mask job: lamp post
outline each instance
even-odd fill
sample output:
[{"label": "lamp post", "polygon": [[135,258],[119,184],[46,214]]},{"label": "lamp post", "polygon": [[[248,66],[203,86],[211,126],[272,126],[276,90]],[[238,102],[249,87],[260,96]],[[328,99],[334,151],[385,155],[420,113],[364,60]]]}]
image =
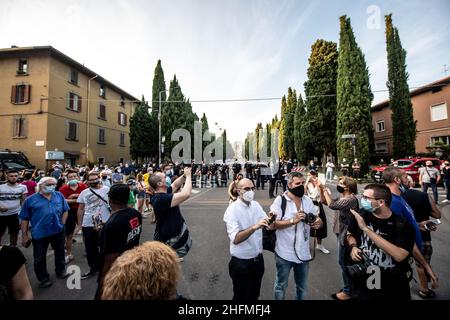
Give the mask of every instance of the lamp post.
[{"label": "lamp post", "polygon": [[88,80],[87,95],[87,113],[86,132],[86,159],[85,164],[88,165],[88,157],[89,151],[88,153],[89,143],[89,130],[90,112],[90,108],[89,110],[90,102],[90,84],[91,80],[93,80],[99,76],[97,75],[96,75]]},{"label": "lamp post", "polygon": [[158,142],[158,165],[161,165],[162,161],[161,163],[161,107],[162,103],[161,99],[161,94],[165,92],[170,92],[170,90],[175,89],[180,87],[175,87],[167,90],[163,90],[159,92],[159,102],[158,121],[158,132],[159,130],[158,137],[159,135]]}]

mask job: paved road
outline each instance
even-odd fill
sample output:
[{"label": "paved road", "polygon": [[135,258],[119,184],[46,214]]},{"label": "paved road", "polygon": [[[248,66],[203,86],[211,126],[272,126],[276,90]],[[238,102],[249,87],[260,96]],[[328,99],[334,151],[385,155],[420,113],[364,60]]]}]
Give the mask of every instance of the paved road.
[{"label": "paved road", "polygon": [[[225,189],[203,189],[182,205],[182,211],[190,228],[193,239],[193,247],[182,264],[183,274],[179,287],[179,292],[193,299],[231,299],[232,295],[231,281],[228,273],[229,251],[229,244],[223,220],[223,215],[228,203]],[[331,252],[328,256],[316,251],[316,259],[310,263],[309,285],[308,299],[330,299],[330,294],[340,289],[340,270],[337,263],[337,248],[336,237],[330,233],[323,243]],[[52,287],[45,289],[39,288],[32,267],[32,248],[23,249],[27,259],[27,267],[36,299],[93,299],[96,287],[96,280],[92,278],[81,282],[81,290],[69,290],[66,285],[66,280],[55,280],[53,269],[53,256],[50,250],[47,263],[52,278],[55,282]],[[437,232],[433,234],[434,253],[432,263],[433,267],[441,279],[441,286],[437,291],[438,299],[450,299],[450,250],[448,246],[450,242],[450,204],[441,207],[443,213],[442,224]],[[261,299],[272,299],[275,266],[273,254],[269,252],[264,252],[265,270],[261,292]],[[71,264],[80,266],[83,273],[87,270],[87,266],[82,243],[81,236],[77,235],[74,247],[75,260]],[[256,191],[256,199],[267,211],[271,203],[268,197],[268,191]],[[144,232],[140,242],[152,239],[154,228],[148,221],[144,219]],[[287,299],[292,299],[295,288],[292,273],[287,291]],[[326,208],[328,223],[328,230],[332,230],[330,224],[334,212]],[[412,282],[412,291],[417,292],[417,284]],[[413,295],[414,299],[419,299],[417,295]]]}]

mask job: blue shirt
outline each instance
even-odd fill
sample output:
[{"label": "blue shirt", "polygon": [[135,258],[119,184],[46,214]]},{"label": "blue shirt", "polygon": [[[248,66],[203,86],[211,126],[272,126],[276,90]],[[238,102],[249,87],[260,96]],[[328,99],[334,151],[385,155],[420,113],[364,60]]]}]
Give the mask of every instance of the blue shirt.
[{"label": "blue shirt", "polygon": [[32,237],[37,240],[45,237],[59,233],[63,231],[64,225],[61,221],[64,213],[70,209],[66,200],[60,192],[52,192],[50,201],[38,192],[27,198],[23,204],[19,217],[22,220],[30,220]]},{"label": "blue shirt", "polygon": [[418,223],[415,219],[413,210],[411,208],[404,199],[400,196],[396,195],[392,193],[392,201],[390,209],[397,215],[402,217],[408,221],[415,229],[415,243],[420,250],[422,246],[422,239]]}]

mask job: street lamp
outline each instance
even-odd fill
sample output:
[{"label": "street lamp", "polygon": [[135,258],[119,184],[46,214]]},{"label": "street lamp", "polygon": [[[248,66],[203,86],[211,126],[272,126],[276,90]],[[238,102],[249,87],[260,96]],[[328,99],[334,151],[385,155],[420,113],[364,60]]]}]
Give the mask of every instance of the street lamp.
[{"label": "street lamp", "polygon": [[89,135],[89,130],[90,112],[90,108],[89,110],[90,102],[90,81],[93,80],[99,76],[97,75],[96,75],[88,80],[87,95],[87,113],[86,132],[86,159],[85,164],[88,165],[88,161]]},{"label": "street lamp", "polygon": [[167,90],[163,90],[159,92],[159,102],[158,121],[158,128],[159,132],[158,145],[158,164],[161,165],[161,105],[162,103],[161,98],[162,100],[161,95],[162,93],[167,92],[173,89],[179,88],[180,87],[175,87]]}]

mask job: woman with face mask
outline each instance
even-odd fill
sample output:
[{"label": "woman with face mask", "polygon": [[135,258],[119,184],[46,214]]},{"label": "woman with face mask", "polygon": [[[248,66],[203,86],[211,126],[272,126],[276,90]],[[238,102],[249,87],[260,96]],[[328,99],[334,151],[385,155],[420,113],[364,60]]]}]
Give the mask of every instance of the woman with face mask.
[{"label": "woman with face mask", "polygon": [[340,292],[331,295],[334,300],[347,300],[351,299],[351,280],[349,276],[345,271],[346,266],[350,263],[348,248],[346,247],[344,242],[348,227],[350,223],[352,215],[350,209],[358,210],[359,206],[359,202],[355,195],[357,194],[357,182],[351,177],[344,176],[339,178],[337,188],[336,186],[337,191],[341,196],[337,199],[332,199],[330,193],[326,190],[324,185],[319,184],[322,196],[324,197],[330,209],[337,210],[340,212],[336,217],[333,223],[333,230],[336,234],[338,239],[339,253],[339,264],[342,270],[342,276],[344,285]]}]

